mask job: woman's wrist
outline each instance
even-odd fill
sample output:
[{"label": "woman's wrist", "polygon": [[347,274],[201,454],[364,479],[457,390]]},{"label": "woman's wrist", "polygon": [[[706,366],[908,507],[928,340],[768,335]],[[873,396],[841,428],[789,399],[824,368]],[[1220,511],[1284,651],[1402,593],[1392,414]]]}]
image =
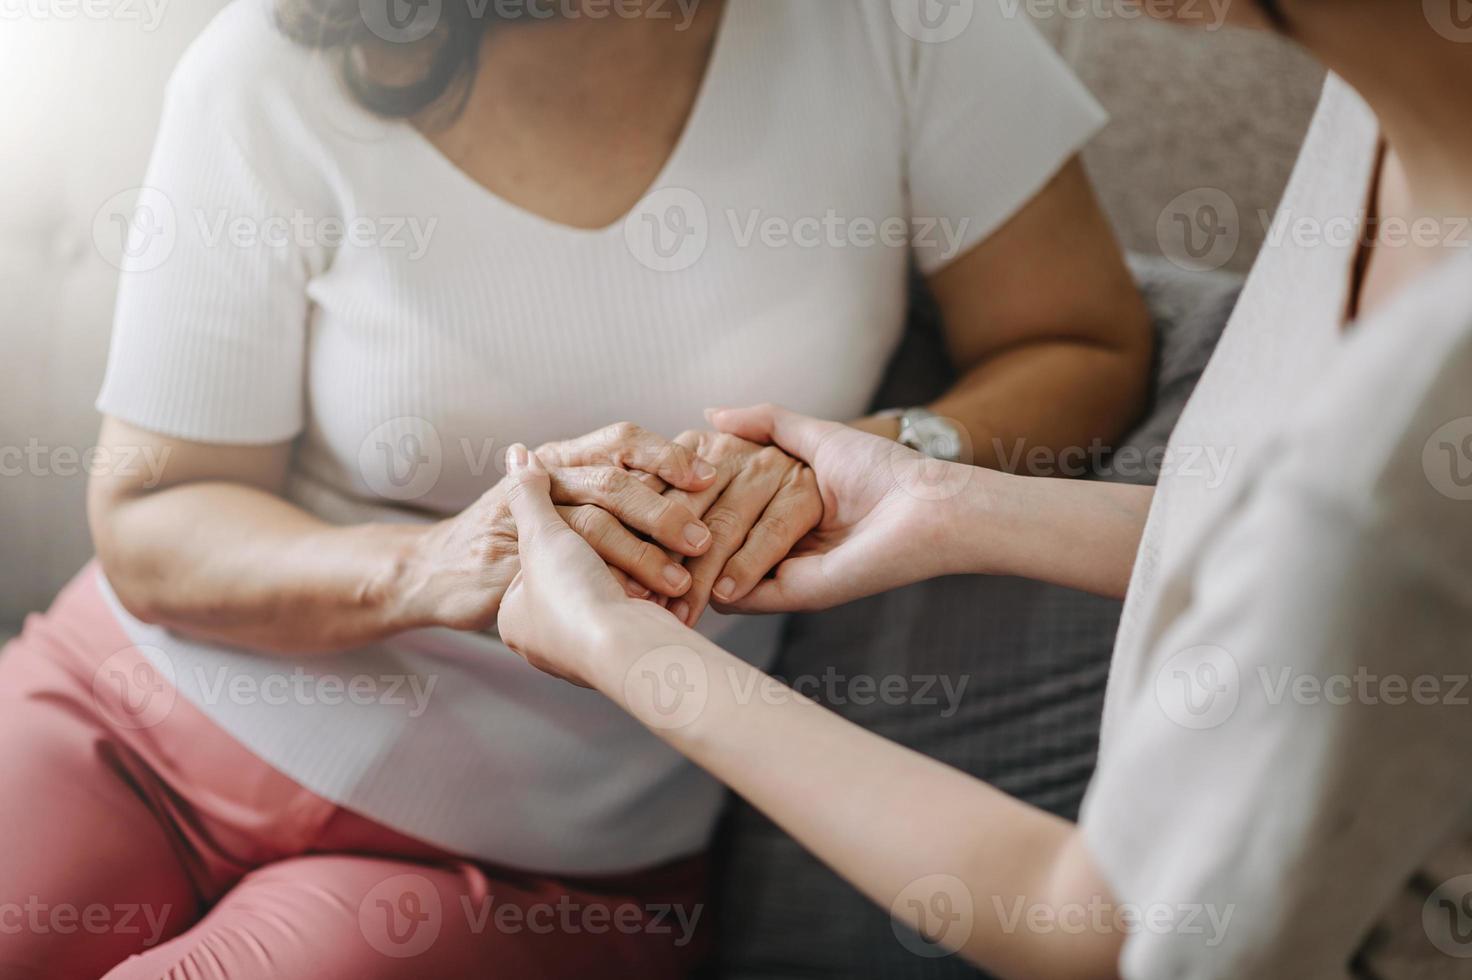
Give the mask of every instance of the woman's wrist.
[{"label": "woman's wrist", "polygon": [[939,502],[939,506],[919,508],[923,512],[918,519],[926,530],[924,538],[932,547],[941,566],[940,575],[1011,575],[1010,542],[1007,514],[1015,511],[1025,487],[1020,485],[1019,478],[990,469],[962,464],[951,464],[969,471],[956,492]]}]

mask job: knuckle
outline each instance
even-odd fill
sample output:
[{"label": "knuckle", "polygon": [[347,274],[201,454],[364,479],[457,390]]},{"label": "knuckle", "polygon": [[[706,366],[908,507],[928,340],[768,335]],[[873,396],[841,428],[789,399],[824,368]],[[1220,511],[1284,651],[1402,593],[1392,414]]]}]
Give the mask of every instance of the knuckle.
[{"label": "knuckle", "polygon": [[610,438],[618,442],[631,442],[637,439],[641,432],[640,426],[628,421],[621,421],[610,426],[607,431]]},{"label": "knuckle", "polygon": [[626,483],[626,475],[623,471],[613,467],[598,467],[589,474],[588,481],[588,488],[594,495],[605,499],[613,497],[622,491]]},{"label": "knuckle", "polygon": [[582,506],[573,509],[569,514],[567,520],[570,527],[581,536],[591,541],[603,526],[601,516],[604,512],[599,508],[592,506]]},{"label": "knuckle", "polygon": [[649,542],[636,539],[630,555],[630,560],[633,566],[655,572],[667,562],[664,552]]},{"label": "knuckle", "polygon": [[746,529],[738,513],[730,507],[718,505],[705,514],[704,522],[713,536],[717,539],[727,543],[739,540],[743,536]]},{"label": "knuckle", "polygon": [[764,541],[775,544],[791,539],[794,529],[793,524],[787,516],[780,514],[774,514],[766,517],[761,521],[755,531]]}]

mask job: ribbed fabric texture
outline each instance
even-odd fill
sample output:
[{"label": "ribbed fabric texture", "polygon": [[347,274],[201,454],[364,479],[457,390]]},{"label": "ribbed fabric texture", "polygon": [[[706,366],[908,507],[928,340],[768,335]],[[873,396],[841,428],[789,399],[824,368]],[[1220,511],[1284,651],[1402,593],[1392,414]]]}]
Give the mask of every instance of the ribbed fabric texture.
[{"label": "ribbed fabric texture", "polygon": [[[903,328],[908,264],[937,272],[1015,213],[1102,123],[1102,111],[1026,21],[983,1],[957,38],[922,44],[898,28],[888,0],[832,4],[729,0],[706,81],[684,135],[649,195],[609,229],[575,230],[530,213],[476,185],[409,126],[374,119],[348,101],[327,64],[276,35],[262,0],[237,0],[191,49],[172,82],[145,197],[166,219],[162,239],[140,221],[119,297],[113,345],[99,409],[148,430],[213,444],[297,441],[288,497],[329,521],[410,520],[462,510],[495,482],[506,445],[571,437],[626,418],[669,435],[701,424],[704,406],[773,400],[822,417],[855,417],[866,411]],[[317,672],[398,674],[439,681],[422,715],[396,705],[242,704],[210,694],[219,675],[268,680],[282,664],[250,652],[190,643],[128,620],[133,635],[170,663],[180,689],[253,750],[316,792],[441,846],[495,861],[552,871],[616,871],[685,854],[703,845],[720,802],[719,789],[600,699],[534,673],[491,638],[430,632],[312,667]],[[758,664],[771,660],[779,623],[712,621],[707,630]],[[899,241],[880,233],[900,221]]]}]

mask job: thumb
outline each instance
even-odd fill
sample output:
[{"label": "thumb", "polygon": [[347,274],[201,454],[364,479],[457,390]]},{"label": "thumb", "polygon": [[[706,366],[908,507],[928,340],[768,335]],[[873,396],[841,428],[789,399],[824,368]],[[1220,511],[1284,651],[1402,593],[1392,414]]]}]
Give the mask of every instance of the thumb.
[{"label": "thumb", "polygon": [[767,404],[743,409],[712,409],[707,414],[709,421],[719,431],[755,442],[776,445],[790,455],[812,464],[824,439],[843,427],[837,423],[808,417],[771,404]]},{"label": "thumb", "polygon": [[539,459],[522,444],[514,444],[507,452],[506,461],[509,484],[506,500],[521,539],[528,539],[545,528],[563,523],[550,498],[550,477]]}]

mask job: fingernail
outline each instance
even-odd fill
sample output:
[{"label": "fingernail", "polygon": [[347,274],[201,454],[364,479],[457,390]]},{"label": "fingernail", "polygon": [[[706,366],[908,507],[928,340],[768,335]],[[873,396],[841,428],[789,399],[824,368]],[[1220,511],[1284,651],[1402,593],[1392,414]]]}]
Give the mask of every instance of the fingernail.
[{"label": "fingernail", "polygon": [[714,589],[714,593],[719,597],[723,599],[729,599],[732,595],[736,587],[735,580],[731,577],[727,576],[720,579],[717,583]]},{"label": "fingernail", "polygon": [[650,589],[640,583],[633,580],[629,580],[626,584],[626,590],[632,598],[641,599],[646,599],[650,597],[652,593]]},{"label": "fingernail", "polygon": [[693,470],[697,479],[704,481],[714,479],[717,475],[717,471],[715,467],[709,463],[703,460],[697,460],[694,465]]},{"label": "fingernail", "polygon": [[526,467],[529,461],[528,452],[525,446],[521,444],[514,444],[508,450],[506,459],[508,472],[514,472]]},{"label": "fingernail", "polygon": [[703,547],[710,537],[710,531],[704,526],[697,523],[689,523],[684,530],[684,536],[689,545],[696,548]]},{"label": "fingernail", "polygon": [[678,589],[685,587],[689,581],[689,574],[683,567],[673,564],[665,565],[662,575],[671,587]]},{"label": "fingernail", "polygon": [[683,623],[688,621],[688,617],[690,612],[690,608],[687,602],[681,600],[674,603],[670,610],[675,617]]}]

